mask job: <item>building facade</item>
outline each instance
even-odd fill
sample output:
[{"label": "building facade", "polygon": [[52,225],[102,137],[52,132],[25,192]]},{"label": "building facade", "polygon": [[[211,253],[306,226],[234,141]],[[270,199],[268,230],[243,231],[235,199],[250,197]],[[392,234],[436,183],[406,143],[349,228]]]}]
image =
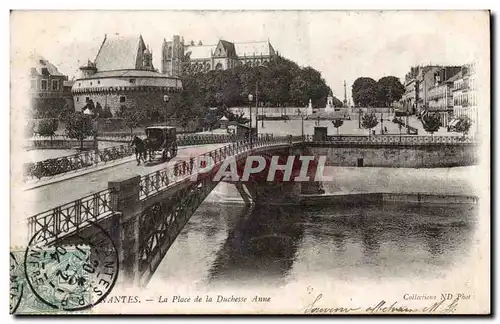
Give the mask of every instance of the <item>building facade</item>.
[{"label": "building facade", "polygon": [[428,108],[429,94],[429,89],[435,85],[435,73],[442,68],[438,66],[425,66],[420,68],[416,78],[418,90],[417,90],[416,113],[421,114]]},{"label": "building facade", "polygon": [[434,74],[435,85],[429,89],[428,102],[428,111],[438,113],[440,117],[442,126],[445,127],[449,125],[453,118],[453,95],[452,91],[454,82],[459,76],[461,67],[443,67]]},{"label": "building facade", "polygon": [[406,81],[405,82],[405,91],[403,95],[401,100],[402,102],[402,106],[403,110],[411,114],[415,114],[416,112],[417,92],[418,88],[418,84],[415,78],[412,78]]},{"label": "building facade", "polygon": [[175,34],[170,42],[164,39],[162,47],[162,65],[161,72],[172,77],[178,77],[184,73],[191,74],[213,70],[225,70],[241,65],[258,66],[267,64],[271,58],[278,54],[269,41],[239,43],[235,43],[220,39],[216,45],[203,45],[201,41],[196,45],[192,40],[189,44],[184,44],[184,39]]},{"label": "building facade", "polygon": [[477,95],[475,64],[473,63],[462,66],[459,76],[453,83],[452,94],[453,92],[453,113],[456,118],[463,116],[469,117],[472,122],[472,128],[471,126],[472,133],[477,133],[478,118]]},{"label": "building facade", "polygon": [[152,52],[143,40],[142,36],[130,38],[119,37],[111,38],[105,37],[94,61],[90,61],[80,68],[81,76],[75,80],[72,89],[76,111],[83,111],[91,99],[95,106],[100,106],[104,109],[108,108],[114,116],[119,116],[127,109],[151,109],[151,111],[161,111],[166,108],[165,96],[178,96],[182,89],[182,83],[178,78],[168,77],[160,73],[153,67]]},{"label": "building facade", "polygon": [[33,53],[30,57],[30,90],[32,111],[34,118],[57,118],[58,111],[62,111],[66,105],[71,105],[71,90],[64,86],[69,82],[67,76],[60,73],[57,67],[41,56]]}]

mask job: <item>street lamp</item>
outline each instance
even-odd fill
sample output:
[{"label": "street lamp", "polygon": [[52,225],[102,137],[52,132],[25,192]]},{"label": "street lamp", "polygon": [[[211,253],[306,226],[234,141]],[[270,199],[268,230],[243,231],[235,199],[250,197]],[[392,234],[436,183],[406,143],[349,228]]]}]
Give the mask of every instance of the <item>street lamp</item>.
[{"label": "street lamp", "polygon": [[381,119],[380,117],[381,125],[381,134],[384,134],[383,123],[383,113],[381,113]]},{"label": "street lamp", "polygon": [[253,136],[252,131],[253,133],[252,118],[252,106],[253,96],[250,92],[250,94],[248,94],[249,105],[250,123],[250,143],[252,147],[253,140],[252,138]]},{"label": "street lamp", "polygon": [[171,98],[167,95],[165,95],[164,94],[163,99],[165,103],[165,126],[167,126],[167,111],[168,103],[170,99]]},{"label": "street lamp", "polygon": [[261,123],[261,127],[264,128],[264,106],[262,106],[261,109],[262,113],[261,118],[262,116]]},{"label": "street lamp", "polygon": [[98,115],[95,115],[95,120],[94,117],[93,119],[94,115],[93,111],[88,108],[86,108],[83,112],[84,115],[87,116],[92,124],[93,132],[93,143],[94,149],[96,152],[96,154],[98,150],[97,131],[98,126],[97,123],[97,119]]},{"label": "street lamp", "polygon": [[305,113],[299,110],[300,111],[301,123],[301,127],[302,139],[304,142],[304,121]]}]

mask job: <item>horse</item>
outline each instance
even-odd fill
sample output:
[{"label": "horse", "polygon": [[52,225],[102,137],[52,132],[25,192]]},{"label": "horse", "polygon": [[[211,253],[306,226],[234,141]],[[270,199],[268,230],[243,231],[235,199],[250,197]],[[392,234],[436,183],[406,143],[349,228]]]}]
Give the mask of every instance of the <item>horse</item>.
[{"label": "horse", "polygon": [[130,146],[135,146],[135,153],[136,159],[138,163],[137,165],[140,165],[141,157],[144,163],[145,162],[147,157],[147,146],[145,142],[137,136],[136,137],[135,135],[130,144]]}]

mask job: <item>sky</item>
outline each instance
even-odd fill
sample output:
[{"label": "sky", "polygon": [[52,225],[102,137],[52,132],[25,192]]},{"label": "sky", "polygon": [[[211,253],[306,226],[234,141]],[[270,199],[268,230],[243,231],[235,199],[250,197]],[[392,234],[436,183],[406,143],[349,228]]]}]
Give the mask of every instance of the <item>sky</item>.
[{"label": "sky", "polygon": [[[153,51],[153,65],[161,70],[161,45],[164,38],[171,39],[174,34],[183,36],[186,42],[200,40],[205,44],[216,44],[219,39],[236,42],[269,40],[275,49],[283,56],[296,62],[301,66],[310,66],[319,70],[336,97],[342,100],[344,96],[343,81],[347,82],[347,97],[351,96],[351,85],[357,77],[370,77],[376,80],[384,76],[392,75],[403,79],[410,67],[421,64],[460,65],[483,58],[489,51],[489,24],[487,12],[447,11],[361,11],[355,12],[333,11],[23,11],[14,11],[11,15],[11,62],[20,63],[33,51],[43,56],[58,67],[61,72],[71,77],[77,74],[78,68],[89,60],[94,60],[105,35],[135,36],[140,34]],[[21,65],[12,64],[12,69]]]}]

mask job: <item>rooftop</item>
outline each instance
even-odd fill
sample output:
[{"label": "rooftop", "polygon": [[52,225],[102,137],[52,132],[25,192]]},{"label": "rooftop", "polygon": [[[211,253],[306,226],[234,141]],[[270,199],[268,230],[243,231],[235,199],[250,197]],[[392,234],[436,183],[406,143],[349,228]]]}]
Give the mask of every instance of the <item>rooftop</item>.
[{"label": "rooftop", "polygon": [[126,70],[122,70],[106,71],[98,72],[89,77],[89,79],[96,78],[119,77],[148,77],[165,78],[169,78],[169,77],[165,75],[155,71],[142,70],[130,69],[124,69]]},{"label": "rooftop", "polygon": [[[224,40],[219,40],[230,56],[232,51],[233,45],[236,56],[240,57],[257,55],[255,56],[264,55],[274,55],[275,53],[274,49],[271,44],[267,41],[246,42],[236,43],[229,42]],[[213,45],[190,45],[185,47],[185,54],[190,53],[190,59],[203,59],[210,58],[215,51],[217,44]]]},{"label": "rooftop", "polygon": [[142,36],[132,37],[127,37],[119,36],[108,38],[106,35],[95,59],[95,64],[98,71],[124,70],[125,69],[138,69],[142,67],[142,63],[144,53],[147,49]]},{"label": "rooftop", "polygon": [[32,53],[29,58],[31,62],[31,67],[36,69],[37,73],[41,75],[43,70],[41,69],[46,68],[49,74],[55,76],[64,76],[63,74],[59,72],[56,66],[51,63],[43,57],[42,56],[35,53]]}]

